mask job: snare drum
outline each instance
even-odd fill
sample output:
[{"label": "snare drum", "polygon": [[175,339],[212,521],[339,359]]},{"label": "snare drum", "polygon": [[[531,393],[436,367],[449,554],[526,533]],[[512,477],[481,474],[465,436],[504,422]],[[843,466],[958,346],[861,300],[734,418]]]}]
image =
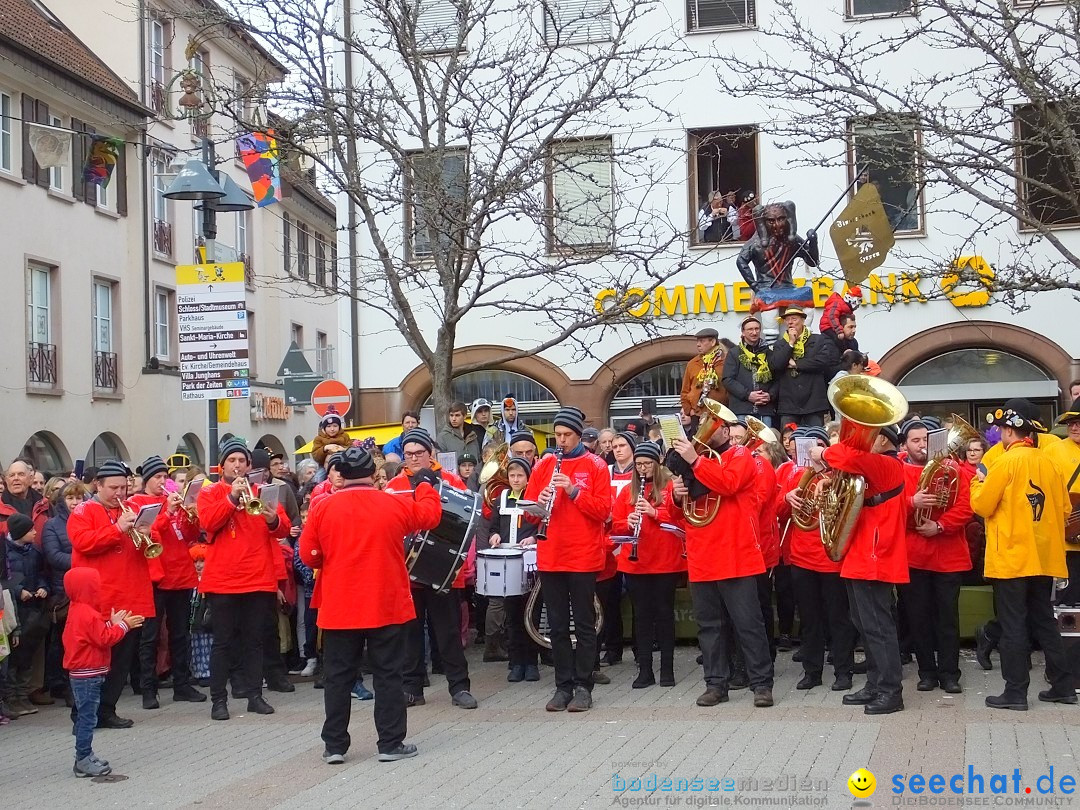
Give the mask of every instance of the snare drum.
[{"label": "snare drum", "polygon": [[476,567],[477,571],[476,590],[478,594],[491,597],[521,596],[528,591],[529,585],[525,573],[524,551],[519,547],[496,547],[476,551]]},{"label": "snare drum", "polygon": [[480,515],[479,496],[473,492],[459,490],[440,479],[439,492],[442,508],[442,516],[438,526],[414,536],[407,544],[406,564],[412,581],[432,587],[441,592],[449,591],[453,582],[466,560]]}]

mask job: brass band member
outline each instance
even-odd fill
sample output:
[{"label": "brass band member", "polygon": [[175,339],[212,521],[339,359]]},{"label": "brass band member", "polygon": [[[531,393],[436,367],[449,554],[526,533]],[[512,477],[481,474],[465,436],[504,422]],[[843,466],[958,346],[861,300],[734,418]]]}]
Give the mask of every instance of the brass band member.
[{"label": "brass band member", "polygon": [[1067,432],[1066,438],[1047,447],[1044,452],[1057,466],[1065,481],[1070,494],[1071,509],[1066,528],[1066,558],[1069,586],[1058,592],[1057,604],[1073,605],[1080,604],[1080,511],[1080,437],[1080,397],[1072,403],[1069,410],[1058,417],[1057,424],[1066,426]]},{"label": "brass band member", "polygon": [[695,336],[697,355],[687,363],[680,396],[681,406],[681,417],[684,424],[690,424],[691,418],[701,413],[701,399],[708,398],[726,405],[728,397],[727,392],[722,383],[722,375],[725,358],[724,346],[720,342],[717,330],[709,327],[699,331]]},{"label": "brass band member", "polygon": [[[394,495],[374,489],[372,481],[376,463],[365,449],[352,446],[342,454],[335,467],[344,480],[341,490],[313,505],[298,545],[302,562],[320,571],[314,582],[319,605],[318,622],[323,642],[325,719],[321,735],[326,748],[322,758],[329,764],[341,764],[351,742],[348,730],[353,687],[365,642],[375,685],[374,721],[378,735],[378,761],[393,761],[417,755],[416,745],[406,744],[407,710],[403,682],[407,641],[406,626],[415,619],[404,555],[404,537],[437,526],[441,515],[440,499],[428,482],[418,482],[411,497]],[[378,518],[357,520],[358,515]]]},{"label": "brass band member", "polygon": [[[543,503],[550,511],[546,539],[537,543],[537,565],[549,624],[555,670],[556,691],[546,706],[547,711],[583,712],[591,709],[594,666],[597,646],[594,599],[597,574],[604,568],[606,534],[605,525],[611,513],[612,499],[609,469],[599,456],[589,453],[581,442],[585,415],[576,408],[564,407],[555,415],[554,428],[557,452],[546,455],[537,463],[526,491],[526,499]],[[572,645],[570,626],[572,609],[577,646]]]},{"label": "brass band member", "polygon": [[197,510],[208,544],[202,577],[199,584],[200,592],[205,594],[211,611],[214,638],[210,661],[212,720],[229,720],[226,687],[233,661],[239,661],[238,682],[248,698],[247,711],[259,714],[271,714],[275,710],[262,698],[263,642],[266,625],[276,611],[279,575],[283,559],[276,539],[288,537],[291,526],[281,504],[274,510],[253,508],[259,490],[246,479],[251,463],[251,454],[243,440],[232,438],[220,447],[221,478],[215,484],[202,486],[197,498]]},{"label": "brass band member", "polygon": [[1035,446],[1035,433],[1044,430],[1030,401],[1014,398],[988,416],[991,423],[1001,427],[1003,454],[984,475],[980,470],[971,484],[971,503],[974,513],[986,519],[985,577],[993,581],[996,615],[1001,627],[1000,651],[1004,693],[984,699],[987,707],[1026,711],[1028,707],[1030,636],[1043,648],[1050,689],[1039,692],[1040,701],[1077,704],[1072,675],[1067,670],[1063,644],[1051,606],[1053,578],[1067,576],[1064,541],[1064,519],[1070,508],[1066,483],[1053,461]]}]

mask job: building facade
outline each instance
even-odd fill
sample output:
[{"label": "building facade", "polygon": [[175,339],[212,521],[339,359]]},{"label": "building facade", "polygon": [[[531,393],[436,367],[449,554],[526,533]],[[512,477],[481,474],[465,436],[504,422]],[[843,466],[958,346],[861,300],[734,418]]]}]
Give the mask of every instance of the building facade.
[{"label": "building facade", "polygon": [[[259,83],[284,79],[280,63],[237,28],[204,25],[214,3],[149,3],[6,0],[0,26],[0,184],[5,249],[0,255],[0,277],[26,301],[2,321],[8,350],[24,356],[9,364],[11,382],[0,391],[7,426],[0,439],[0,459],[26,455],[47,472],[70,469],[78,458],[92,466],[111,456],[136,463],[149,454],[185,453],[196,463],[207,464],[207,403],[181,401],[175,267],[197,262],[204,256],[201,217],[189,201],[167,200],[163,194],[183,162],[201,156],[204,137],[215,143],[218,168],[246,191],[252,187],[233,143],[243,126],[265,127],[266,113],[260,106]],[[294,340],[314,370],[331,374],[337,335],[335,211],[300,168],[283,159],[284,195],[280,203],[246,212],[218,214],[215,260],[244,262],[250,338],[251,399],[233,400],[218,430],[288,454],[317,430],[317,417],[308,409],[287,407],[278,368]],[[112,183],[100,190],[81,182],[84,137],[74,135],[72,159],[61,168],[40,170],[29,148],[27,119],[74,131],[105,134],[126,140]],[[176,119],[180,91],[173,78],[185,67],[197,72],[214,111],[197,120]]]},{"label": "building facade", "polygon": [[[1011,302],[950,279],[950,256],[960,255],[960,269],[993,274],[994,263],[1008,260],[1001,247],[1025,236],[1016,222],[985,230],[974,245],[961,240],[969,219],[979,221],[979,204],[938,206],[940,192],[921,186],[912,144],[921,136],[917,128],[884,130],[853,125],[848,141],[823,146],[848,155],[846,166],[796,168],[767,129],[777,113],[764,98],[720,94],[717,78],[725,53],[746,53],[777,45],[763,40],[756,26],[776,9],[765,0],[671,0],[653,6],[655,31],[671,30],[694,56],[682,67],[670,95],[652,100],[670,114],[669,123],[649,129],[659,155],[676,153],[663,185],[641,202],[657,221],[670,222],[684,234],[671,260],[683,267],[650,293],[644,276],[640,287],[609,288],[598,268],[588,299],[572,302],[582,309],[607,307],[629,295],[634,303],[625,319],[629,332],[586,338],[588,353],[569,343],[457,380],[454,398],[519,396],[525,416],[535,423],[549,421],[558,403],[581,406],[593,425],[614,424],[637,415],[642,397],[655,398],[661,413],[676,409],[683,367],[694,352],[693,333],[708,325],[735,342],[752,297],[734,264],[742,241],[705,242],[696,224],[712,190],[754,192],[765,202],[791,200],[797,204],[801,234],[814,225],[869,159],[877,168],[875,180],[896,234],[897,248],[863,285],[865,303],[858,313],[859,344],[922,412],[957,412],[977,425],[989,407],[1015,395],[1035,399],[1049,419],[1068,403],[1069,381],[1080,377],[1080,336],[1069,316],[1076,300],[1067,290],[1029,296],[1020,312]],[[361,321],[360,371],[362,413],[366,422],[396,421],[403,410],[425,406],[431,394],[430,375],[381,311],[363,307]],[[907,0],[827,0],[795,4],[815,19],[815,32],[827,37],[859,29],[862,36],[896,33],[905,22],[894,15],[911,7]],[[478,317],[458,322],[456,361],[489,360],[544,340],[545,325],[509,312],[500,318]],[[796,284],[812,284],[816,307],[845,286],[826,231],[830,217],[822,229],[820,269],[795,268]],[[600,20],[566,48],[584,48],[611,40],[606,3],[553,0],[543,5],[556,20],[564,7]],[[618,144],[642,138],[632,110],[624,118],[612,117],[600,136]],[[898,52],[888,69],[899,85],[926,53],[914,45],[916,53]],[[940,272],[921,278],[901,255],[942,256]],[[1055,234],[1072,251],[1080,247],[1077,223],[1066,222]],[[558,202],[558,179],[549,178],[545,196]],[[398,232],[408,232],[407,210],[397,210]],[[616,186],[621,168],[616,162],[609,170]],[[587,136],[596,139],[598,124],[592,120]],[[545,31],[539,8],[534,30]],[[957,109],[974,101],[956,97]]]}]

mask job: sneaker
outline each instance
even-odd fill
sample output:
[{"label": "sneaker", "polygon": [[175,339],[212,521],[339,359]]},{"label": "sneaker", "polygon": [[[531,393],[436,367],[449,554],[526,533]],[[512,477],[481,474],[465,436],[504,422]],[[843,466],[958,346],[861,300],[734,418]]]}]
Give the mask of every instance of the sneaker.
[{"label": "sneaker", "polygon": [[212,720],[221,721],[225,721],[230,719],[229,711],[225,700],[217,700],[213,702],[211,714]]},{"label": "sneaker", "polygon": [[108,765],[104,765],[89,756],[76,761],[73,767],[73,773],[77,778],[98,777],[107,775],[111,773],[111,769]]},{"label": "sneaker", "polygon": [[127,729],[133,727],[134,721],[130,719],[120,717],[115,714],[102,717],[100,716],[95,728],[104,729]]},{"label": "sneaker", "polygon": [[362,701],[372,700],[374,698],[374,694],[366,688],[362,681],[358,681],[354,686],[352,692],[352,696],[356,699]]},{"label": "sneaker", "polygon": [[142,695],[142,708],[145,710],[154,710],[160,708],[160,705],[158,700],[156,691],[148,689],[144,689]]},{"label": "sneaker", "polygon": [[406,701],[407,707],[422,706],[426,704],[426,701],[423,695],[414,695],[404,692]]},{"label": "sneaker", "polygon": [[598,670],[597,670],[592,673],[592,679],[594,684],[607,685],[611,683],[610,677]]},{"label": "sneaker", "polygon": [[98,763],[104,766],[108,767],[110,763],[106,760],[102,759],[95,754],[97,753],[91,753],[89,758]]},{"label": "sneaker", "polygon": [[262,696],[256,696],[248,699],[247,710],[249,712],[264,715],[273,714],[275,710]]},{"label": "sneaker", "polygon": [[326,764],[333,765],[343,764],[345,760],[344,754],[336,753],[332,753],[328,751],[324,751],[322,758]]},{"label": "sneaker", "polygon": [[8,710],[17,717],[38,713],[38,709],[22,699],[12,699],[8,701]]},{"label": "sneaker", "polygon": [[517,683],[525,680],[526,666],[518,664],[511,667],[506,680],[511,683]]},{"label": "sneaker", "polygon": [[590,710],[593,704],[591,693],[583,687],[578,686],[575,690],[574,696],[570,701],[567,707],[568,712],[584,712]]},{"label": "sneaker", "polygon": [[317,658],[308,658],[304,667],[299,673],[302,677],[310,677],[314,675],[317,664]]},{"label": "sneaker", "polygon": [[173,698],[173,702],[205,702],[207,698],[205,694],[200,692],[190,685],[183,685],[178,687],[174,687]]},{"label": "sneaker", "polygon": [[418,752],[416,745],[402,743],[393,750],[386,752],[380,752],[378,756],[378,761],[383,762],[390,762],[417,756]]},{"label": "sneaker", "polygon": [[780,634],[776,640],[776,649],[779,651],[788,651],[792,650],[794,646],[793,641],[789,635],[785,634]]},{"label": "sneaker", "polygon": [[573,696],[562,690],[557,690],[550,701],[546,705],[546,711],[551,712],[558,712],[566,710]]},{"label": "sneaker", "polygon": [[18,716],[10,705],[10,702],[6,702],[2,699],[0,699],[0,719],[11,720],[15,720]]},{"label": "sneaker", "polygon": [[539,681],[540,677],[539,671],[537,665],[533,664],[530,664],[525,666],[525,680],[529,682],[534,682]]},{"label": "sneaker", "polygon": [[452,696],[452,704],[463,709],[477,709],[478,703],[474,696],[467,690],[463,690]]},{"label": "sneaker", "polygon": [[295,692],[295,685],[286,678],[272,680],[266,684],[266,688],[270,691],[286,693]]}]

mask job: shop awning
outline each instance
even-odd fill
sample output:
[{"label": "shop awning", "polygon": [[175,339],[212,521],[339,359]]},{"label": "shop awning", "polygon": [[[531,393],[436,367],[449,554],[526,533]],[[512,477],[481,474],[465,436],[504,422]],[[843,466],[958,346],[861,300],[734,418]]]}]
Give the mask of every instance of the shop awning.
[{"label": "shop awning", "polygon": [[[377,445],[381,446],[401,434],[402,429],[399,423],[382,424],[347,428],[346,432],[350,440],[363,440],[369,437],[373,437]],[[297,455],[311,454],[313,447],[313,442],[309,442],[293,452]]]}]

